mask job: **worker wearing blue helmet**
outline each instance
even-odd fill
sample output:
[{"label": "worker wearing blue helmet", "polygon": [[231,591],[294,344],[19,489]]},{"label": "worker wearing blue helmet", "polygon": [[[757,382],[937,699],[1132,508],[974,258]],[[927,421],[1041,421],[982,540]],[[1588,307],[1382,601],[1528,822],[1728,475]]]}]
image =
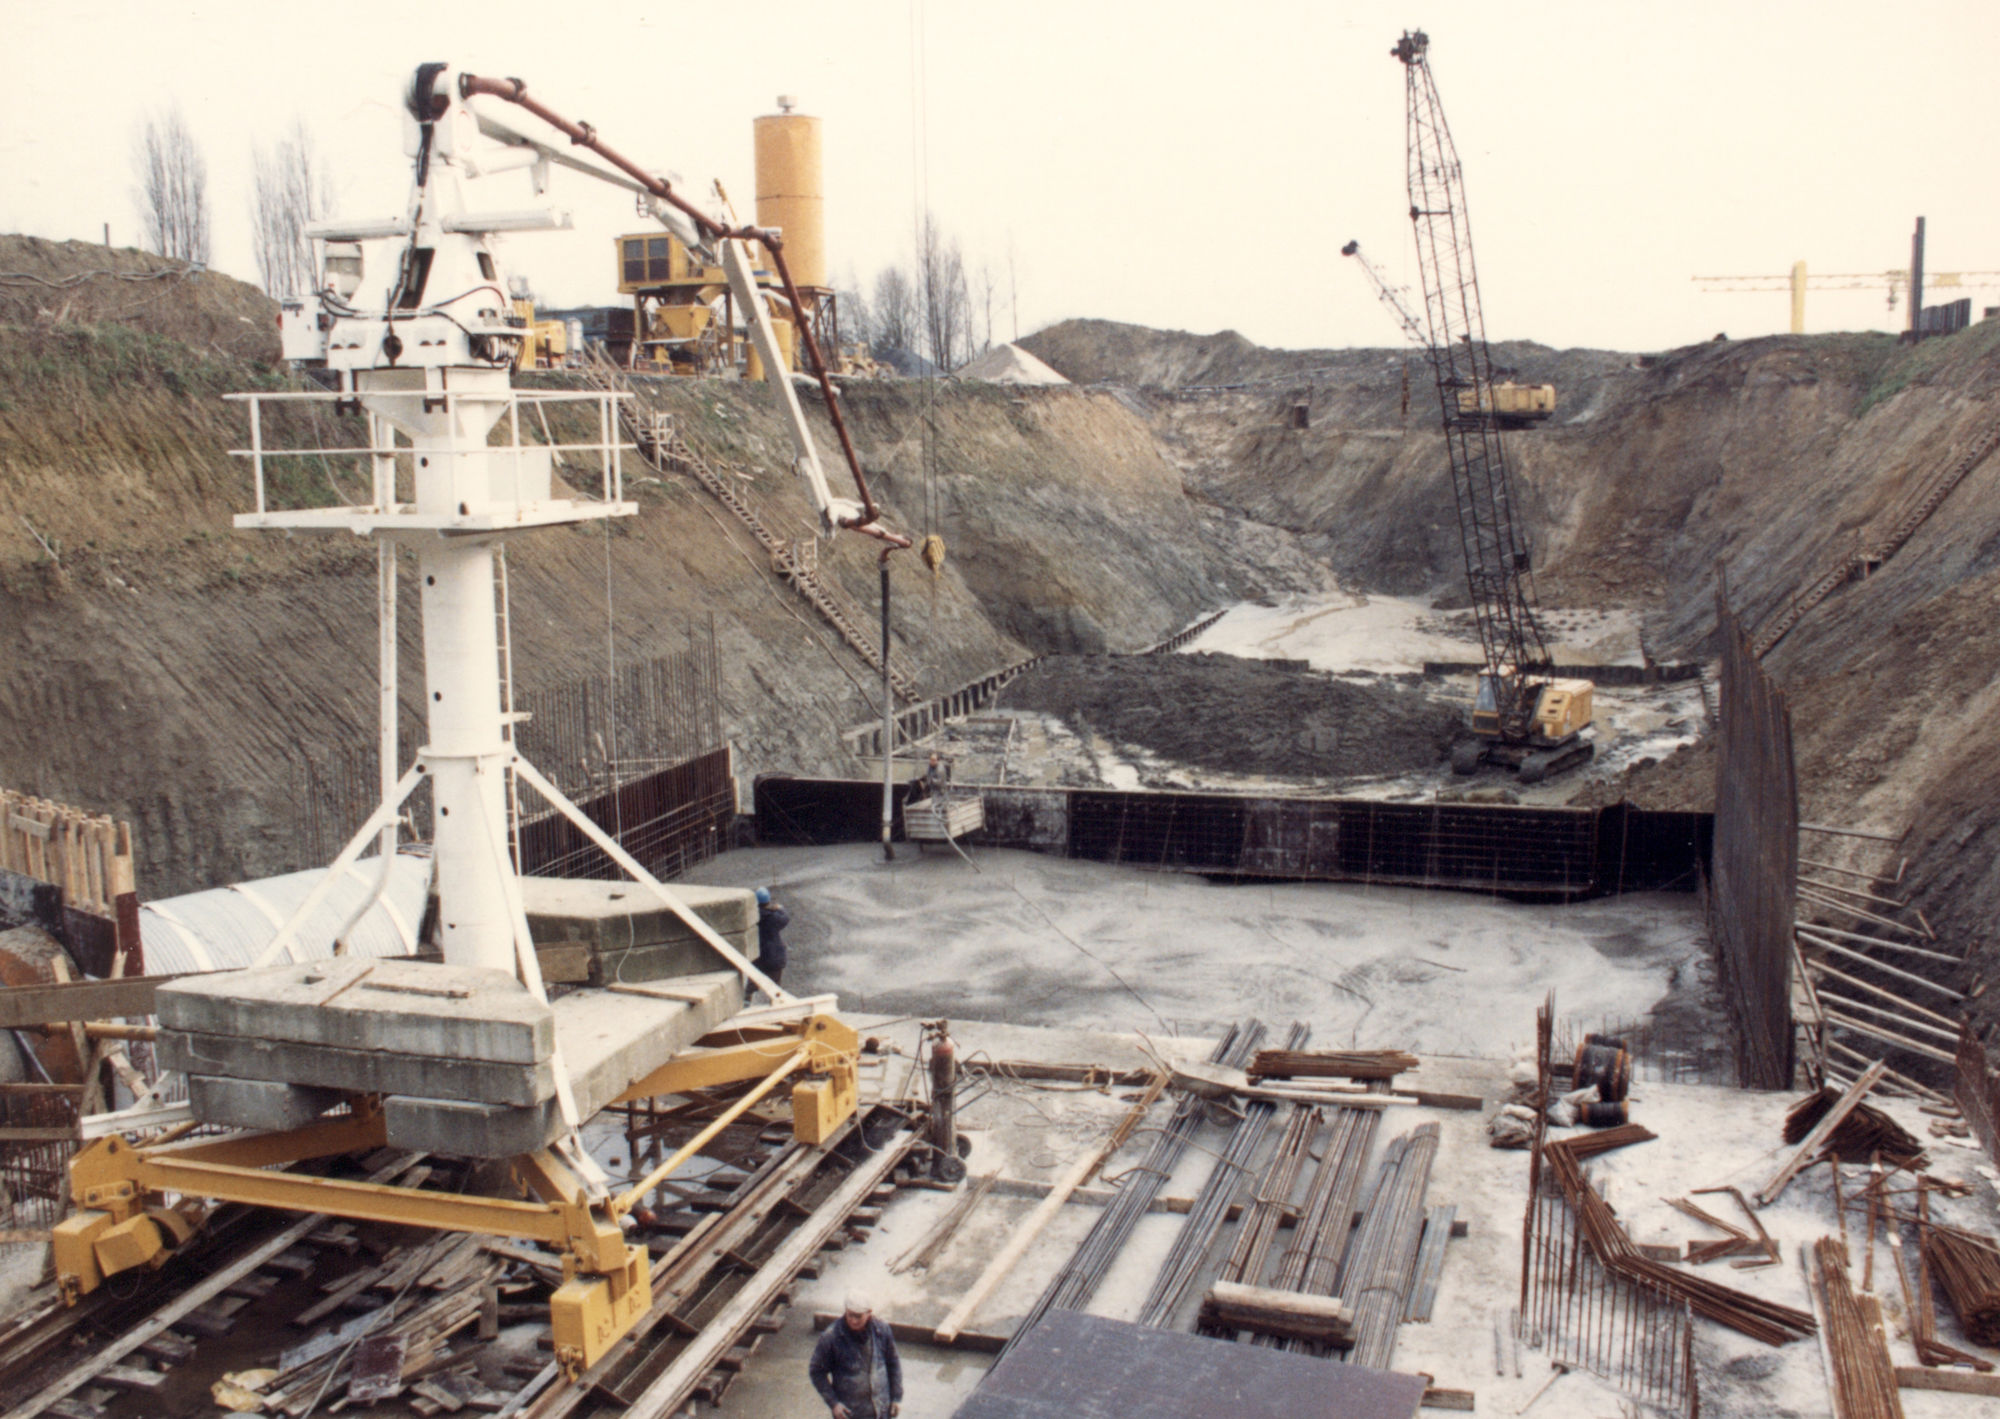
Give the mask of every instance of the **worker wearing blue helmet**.
[{"label": "worker wearing blue helmet", "polygon": [[779,984],[787,961],[787,949],[782,934],[790,919],[785,909],[774,903],[768,887],[757,887],[755,894],[759,909],[758,922],[759,952],[754,964],[774,985]]}]

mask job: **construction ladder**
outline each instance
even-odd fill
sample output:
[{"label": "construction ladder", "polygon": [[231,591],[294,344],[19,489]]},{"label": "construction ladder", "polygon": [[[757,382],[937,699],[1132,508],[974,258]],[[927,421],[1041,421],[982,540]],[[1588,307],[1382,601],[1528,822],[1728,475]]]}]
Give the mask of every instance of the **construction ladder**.
[{"label": "construction ladder", "polygon": [[[803,556],[797,545],[774,532],[711,464],[681,436],[671,415],[657,410],[596,350],[580,367],[593,384],[608,393],[624,393],[631,397],[617,402],[621,422],[648,463],[662,474],[679,471],[690,475],[745,526],[770,557],[773,569],[795,588],[878,674],[882,671],[881,646],[863,630],[863,614],[839,588],[819,573],[816,556]],[[907,703],[922,697],[914,676],[892,658],[888,677],[895,693]]]},{"label": "construction ladder", "polygon": [[1931,478],[1919,498],[1882,539],[1869,548],[1840,559],[1808,587],[1792,599],[1778,616],[1760,631],[1751,649],[1761,659],[1807,614],[1846,582],[1865,578],[1896,554],[1966,477],[2000,445],[2000,420],[1985,428],[1968,449]]}]

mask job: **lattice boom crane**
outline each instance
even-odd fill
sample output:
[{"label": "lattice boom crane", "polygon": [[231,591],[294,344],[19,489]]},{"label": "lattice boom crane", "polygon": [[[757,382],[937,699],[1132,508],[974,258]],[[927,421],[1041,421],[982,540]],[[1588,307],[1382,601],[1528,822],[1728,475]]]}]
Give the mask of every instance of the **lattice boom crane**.
[{"label": "lattice boom crane", "polygon": [[1527,783],[1588,759],[1595,747],[1583,732],[1591,721],[1592,682],[1552,677],[1546,643],[1533,606],[1529,549],[1517,525],[1511,481],[1497,415],[1491,357],[1484,330],[1462,170],[1427,59],[1428,37],[1422,30],[1406,32],[1391,52],[1406,68],[1407,189],[1421,272],[1428,339],[1424,342],[1437,386],[1470,594],[1484,659],[1471,725],[1473,737],[1453,750],[1453,769],[1468,774],[1488,759],[1510,764]]}]

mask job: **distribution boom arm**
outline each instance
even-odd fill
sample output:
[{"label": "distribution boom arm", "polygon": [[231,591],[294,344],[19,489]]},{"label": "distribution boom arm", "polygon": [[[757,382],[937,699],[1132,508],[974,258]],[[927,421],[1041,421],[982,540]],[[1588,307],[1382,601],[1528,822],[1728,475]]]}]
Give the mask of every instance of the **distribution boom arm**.
[{"label": "distribution boom arm", "polygon": [[651,213],[690,249],[718,248],[737,307],[745,312],[768,381],[776,392],[796,449],[798,472],[806,482],[824,531],[845,527],[878,538],[893,547],[910,547],[910,539],[879,525],[880,509],[873,499],[845,423],[834,386],[809,321],[795,322],[859,495],[859,501],[836,498],[829,491],[814,440],[776,342],[764,301],[759,297],[742,243],[757,242],[769,252],[793,312],[805,309],[784,257],[782,240],[774,232],[753,226],[727,227],[677,193],[665,178],[650,173],[601,141],[592,125],[568,120],[529,96],[525,80],[463,74],[459,78],[459,94],[466,100],[485,94],[516,104],[618,169],[622,179],[487,119],[481,129],[499,140],[536,149],[542,158],[651,196]]}]

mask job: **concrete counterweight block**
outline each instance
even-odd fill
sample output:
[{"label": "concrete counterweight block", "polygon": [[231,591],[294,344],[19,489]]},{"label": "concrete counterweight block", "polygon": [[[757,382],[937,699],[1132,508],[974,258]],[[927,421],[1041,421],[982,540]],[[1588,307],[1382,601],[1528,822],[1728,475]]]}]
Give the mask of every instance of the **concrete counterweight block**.
[{"label": "concrete counterweight block", "polygon": [[[634,983],[727,969],[727,964],[692,928],[642,885],[624,881],[524,877],[520,883],[531,935],[538,947],[575,944],[585,946],[591,958],[590,984]],[[668,889],[714,931],[749,959],[757,955],[757,907],[752,891],[673,883]]]},{"label": "concrete counterweight block", "polygon": [[584,1119],[743,1008],[742,978],[729,971],[679,976],[660,996],[584,988],[543,1005],[505,971],[394,959],[327,961],[190,978],[161,986],[157,999],[160,1062],[190,1075],[190,1108],[201,1122],[259,1129],[300,1128],[351,1094],[381,1094],[389,1145],[455,1156],[494,1158],[534,1151],[559,1138],[565,1125],[556,1102],[555,1068],[565,1069]]}]

